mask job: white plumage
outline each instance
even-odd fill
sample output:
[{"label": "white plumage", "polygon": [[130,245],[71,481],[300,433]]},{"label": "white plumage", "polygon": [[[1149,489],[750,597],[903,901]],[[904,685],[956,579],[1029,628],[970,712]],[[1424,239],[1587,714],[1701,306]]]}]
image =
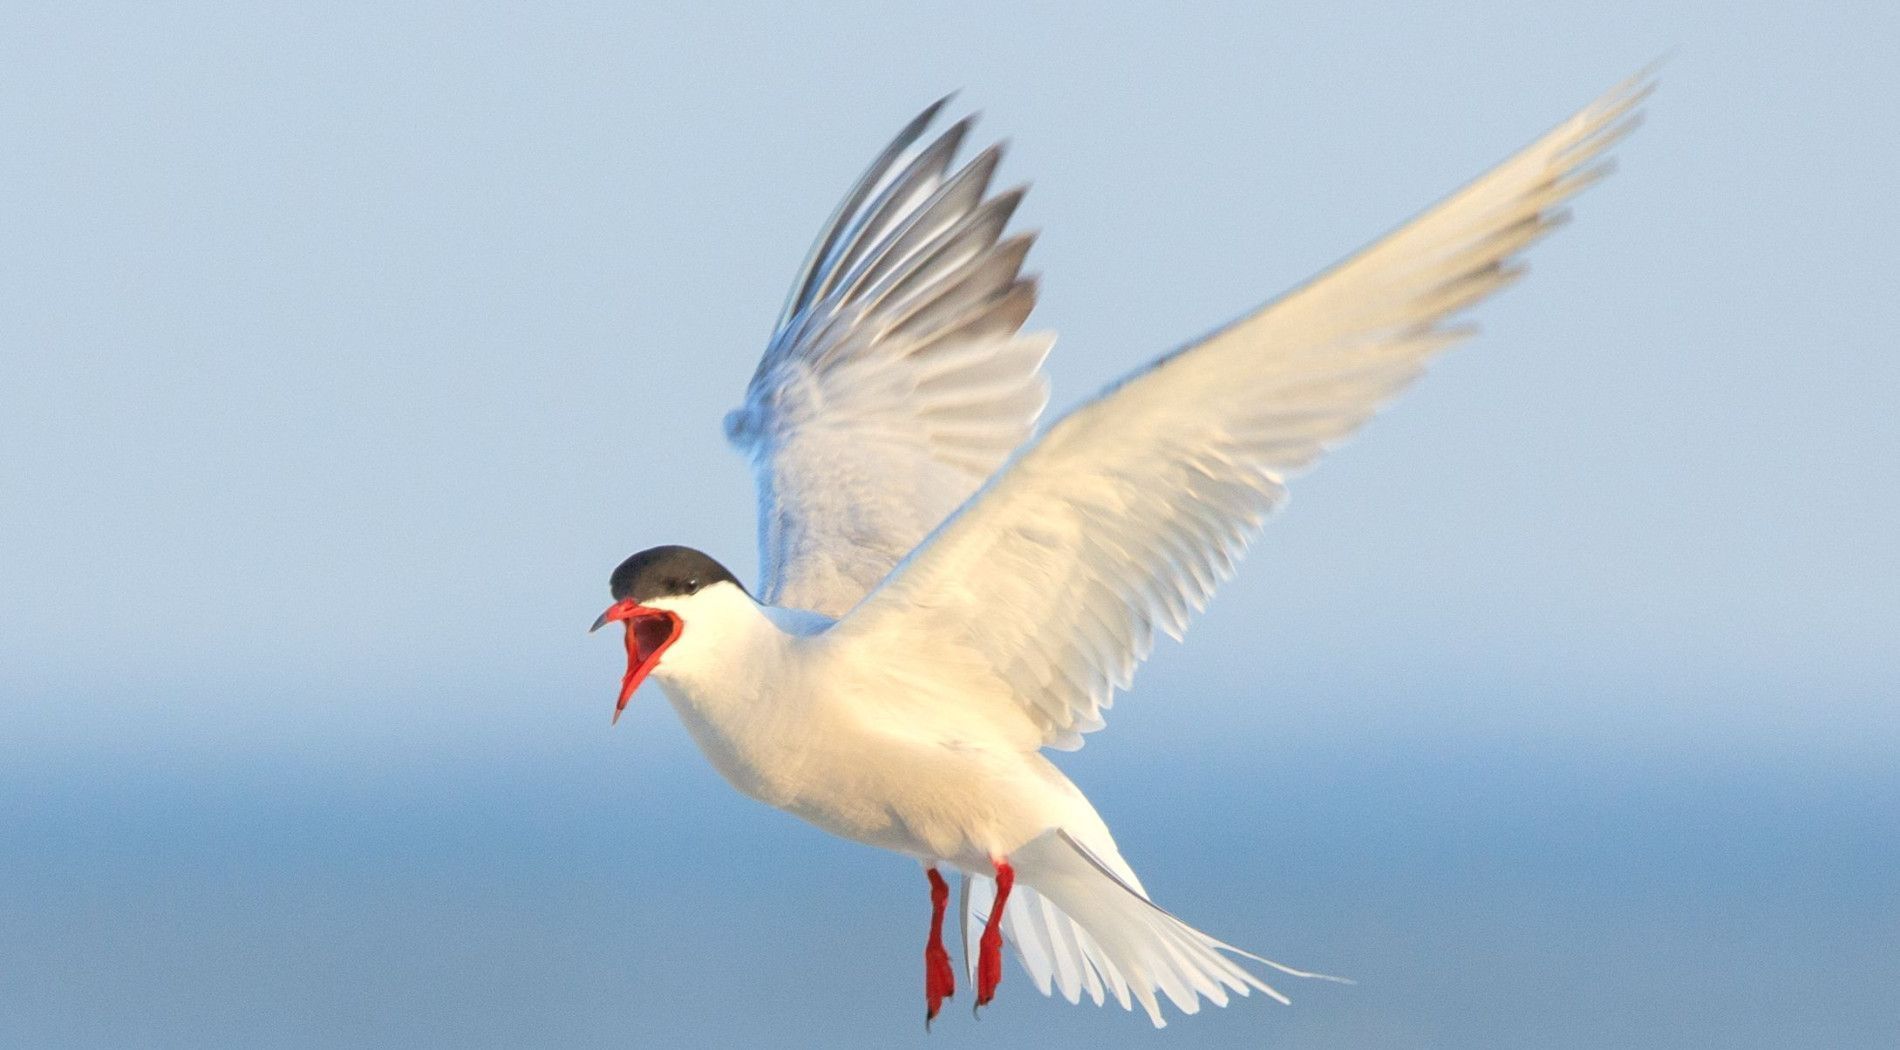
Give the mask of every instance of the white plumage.
[{"label": "white plumage", "polygon": [[[651,669],[710,761],[739,789],[837,834],[963,870],[961,937],[975,978],[975,928],[987,919],[1004,861],[1018,878],[1000,925],[1041,992],[1140,1007],[1161,1026],[1161,997],[1186,1012],[1256,990],[1284,1001],[1249,965],[1310,977],[1215,940],[1155,907],[1089,802],[1040,752],[1079,747],[1150,650],[1157,630],[1178,638],[1285,496],[1285,485],[1416,378],[1435,355],[1471,332],[1450,319],[1519,275],[1518,253],[1562,220],[1561,203],[1607,171],[1602,154],[1631,128],[1648,81],[1629,80],[1457,193],[1299,289],[1125,378],[1029,441],[1048,392],[1040,367],[1053,338],[1022,333],[1036,285],[1020,271],[1032,238],[1005,232],[1022,190],[991,193],[997,147],[955,167],[968,120],[918,146],[941,101],[908,125],[847,196],[803,267],[743,404],[726,418],[728,437],[751,457],[759,481],[763,588],[757,600],[733,583],[678,580],[617,605],[629,625],[630,689]],[[672,617],[665,645],[635,644],[634,622],[640,617]]]}]

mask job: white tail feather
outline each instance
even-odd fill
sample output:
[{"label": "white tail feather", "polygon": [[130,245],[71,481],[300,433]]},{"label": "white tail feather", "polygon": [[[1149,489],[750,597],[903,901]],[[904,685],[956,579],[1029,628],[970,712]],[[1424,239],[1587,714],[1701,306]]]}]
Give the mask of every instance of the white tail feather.
[{"label": "white tail feather", "polygon": [[[1229,956],[1252,961],[1292,976],[1341,980],[1297,970],[1233,947],[1191,927],[1150,902],[1131,875],[1122,876],[1061,829],[1052,829],[1012,853],[1008,860],[1018,876],[1003,919],[1005,937],[1039,991],[1079,1003],[1084,993],[1099,1006],[1111,995],[1127,1010],[1139,1003],[1156,1027],[1166,1027],[1157,991],[1184,1013],[1198,1012],[1202,998],[1225,1007],[1232,991],[1244,996],[1256,990],[1284,1004],[1290,1000]],[[973,972],[977,941],[995,894],[991,879],[966,876],[962,898],[962,934],[966,963]]]}]

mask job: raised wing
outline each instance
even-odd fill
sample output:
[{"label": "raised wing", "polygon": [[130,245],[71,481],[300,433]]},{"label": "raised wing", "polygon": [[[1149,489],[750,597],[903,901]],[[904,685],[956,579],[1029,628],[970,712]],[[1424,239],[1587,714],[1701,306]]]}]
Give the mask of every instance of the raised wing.
[{"label": "raised wing", "polygon": [[1472,331],[1446,321],[1520,275],[1515,255],[1562,220],[1561,202],[1606,174],[1602,153],[1630,129],[1649,86],[1641,76],[1615,89],[1515,156],[1373,245],[1295,292],[1125,379],[1059,422],[947,522],[832,632],[932,666],[916,671],[969,680],[971,702],[996,704],[995,722],[1018,743],[1077,748],[1150,650],[1157,628],[1177,638],[1285,496],[1284,482],[1354,431],[1420,373],[1431,358]]},{"label": "raised wing", "polygon": [[1040,367],[1054,336],[1019,334],[1037,298],[1034,280],[1020,272],[1033,235],[1003,236],[1024,189],[989,193],[1002,146],[991,146],[953,172],[952,166],[972,121],[959,121],[921,149],[915,145],[945,102],[939,101],[908,124],[862,176],[820,235],[792,288],[774,336],[748,388],[745,403],[726,417],[726,434],[753,462],[759,492],[762,598],[768,603],[842,616],[966,498],[1027,438],[1048,397]]}]

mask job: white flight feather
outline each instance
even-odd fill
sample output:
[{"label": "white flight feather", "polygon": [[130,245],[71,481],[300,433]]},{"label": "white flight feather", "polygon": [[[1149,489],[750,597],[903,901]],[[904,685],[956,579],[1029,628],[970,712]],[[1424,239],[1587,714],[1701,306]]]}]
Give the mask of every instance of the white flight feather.
[{"label": "white flight feather", "polygon": [[1430,358],[1471,332],[1447,320],[1520,274],[1514,255],[1562,219],[1561,202],[1605,173],[1601,154],[1631,128],[1648,83],[1641,76],[1619,86],[1522,151],[1397,230],[1294,292],[1128,377],[1062,419],[975,494],[830,632],[905,660],[966,665],[972,651],[1007,688],[971,688],[968,703],[989,705],[996,722],[1024,746],[1077,748],[1151,649],[1156,629],[1178,638],[1285,495],[1285,481],[1353,432],[1422,371]]}]

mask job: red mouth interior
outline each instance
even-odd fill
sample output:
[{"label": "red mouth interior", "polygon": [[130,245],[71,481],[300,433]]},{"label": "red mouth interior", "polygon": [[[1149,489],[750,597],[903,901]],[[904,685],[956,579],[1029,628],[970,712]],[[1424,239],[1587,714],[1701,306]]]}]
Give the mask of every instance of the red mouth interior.
[{"label": "red mouth interior", "polygon": [[671,611],[640,608],[625,620],[625,644],[628,662],[613,717],[616,722],[634,692],[651,671],[667,648],[676,641],[682,632],[683,621]]}]

